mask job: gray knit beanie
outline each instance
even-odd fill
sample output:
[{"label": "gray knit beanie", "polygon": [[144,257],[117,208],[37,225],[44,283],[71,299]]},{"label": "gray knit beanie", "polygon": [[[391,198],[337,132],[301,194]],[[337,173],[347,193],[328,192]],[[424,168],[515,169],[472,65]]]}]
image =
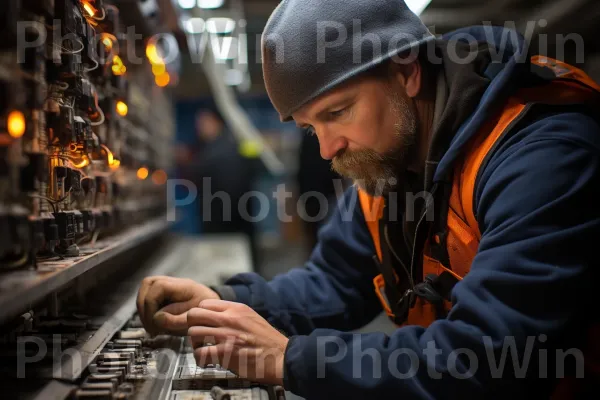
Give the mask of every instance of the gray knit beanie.
[{"label": "gray knit beanie", "polygon": [[427,28],[402,0],[283,0],[270,16],[262,36],[262,67],[267,92],[282,121],[290,121],[292,113],[321,94],[354,76],[400,53],[417,49],[423,44],[435,38]]}]

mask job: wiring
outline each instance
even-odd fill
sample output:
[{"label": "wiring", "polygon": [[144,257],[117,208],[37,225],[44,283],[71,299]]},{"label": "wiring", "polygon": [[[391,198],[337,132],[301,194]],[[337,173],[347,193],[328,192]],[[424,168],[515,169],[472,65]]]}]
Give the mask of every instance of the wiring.
[{"label": "wiring", "polygon": [[[95,64],[95,66],[91,68],[84,68],[84,72],[88,72],[96,70],[99,66],[99,62],[95,59],[91,57],[90,57]],[[91,29],[94,31],[94,35],[98,34],[97,33],[95,29],[93,28]]]},{"label": "wiring", "polygon": [[82,52],[84,50],[85,46],[85,44],[80,40],[78,39],[74,41],[80,45],[80,48],[76,50],[67,49],[67,48],[60,46],[61,50],[67,54],[78,54]]},{"label": "wiring", "polygon": [[106,17],[106,12],[104,8],[101,8],[102,12],[102,17],[97,17],[93,16],[92,18],[96,20],[97,21],[103,21]]},{"label": "wiring", "polygon": [[116,36],[112,34],[107,32],[103,32],[102,35],[102,36],[107,37],[114,43],[117,43],[118,41],[117,37]]},{"label": "wiring", "polygon": [[71,193],[72,189],[71,189],[60,199],[55,201],[56,203],[60,203],[68,198]]},{"label": "wiring", "polygon": [[100,115],[100,120],[95,122],[91,122],[90,125],[94,126],[98,126],[103,124],[105,121],[105,117],[104,113],[100,107],[98,106],[97,108],[98,112]]},{"label": "wiring", "polygon": [[30,194],[29,197],[35,198],[39,198],[45,200],[52,206],[53,212],[57,213],[56,204],[60,203],[68,198],[71,193],[72,189],[70,189],[65,196],[58,200],[54,200],[46,196],[34,194]]},{"label": "wiring", "polygon": [[[75,169],[81,173],[82,175],[82,180],[85,179],[90,179],[86,173],[80,168],[76,167],[72,162],[72,160],[69,160],[69,166],[74,169]],[[87,156],[88,158],[90,157],[88,156]]]},{"label": "wiring", "polygon": [[56,82],[52,84],[58,87],[59,90],[65,91],[69,89],[69,84],[66,82]]},{"label": "wiring", "polygon": [[51,206],[53,210],[54,213],[56,213],[56,207],[54,202],[55,201],[45,196],[33,194],[30,194],[29,197],[42,199],[47,201]]},{"label": "wiring", "polygon": [[84,68],[84,71],[87,72],[93,71],[97,69],[99,66],[99,64],[97,60],[93,59],[92,60],[95,64],[95,66],[91,68]]},{"label": "wiring", "polygon": [[95,97],[95,104],[99,114],[100,114],[100,120],[95,122],[93,122],[89,123],[93,126],[97,126],[102,125],[105,121],[105,116],[103,111],[99,105],[98,102],[98,97],[96,92]]}]

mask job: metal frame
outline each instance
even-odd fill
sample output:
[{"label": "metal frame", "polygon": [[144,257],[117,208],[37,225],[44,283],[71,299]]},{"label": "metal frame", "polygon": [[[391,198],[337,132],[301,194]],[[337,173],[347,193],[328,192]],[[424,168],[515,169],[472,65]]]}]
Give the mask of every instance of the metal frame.
[{"label": "metal frame", "polygon": [[36,303],[42,300],[47,296],[52,294],[71,281],[116,256],[166,231],[169,224],[163,216],[139,226],[133,227],[122,233],[97,242],[94,247],[84,246],[80,248],[84,254],[98,248],[99,250],[88,255],[59,261],[48,261],[39,263],[37,269],[17,270],[0,274],[0,324],[5,322],[9,319],[17,317],[19,313],[27,311]]}]

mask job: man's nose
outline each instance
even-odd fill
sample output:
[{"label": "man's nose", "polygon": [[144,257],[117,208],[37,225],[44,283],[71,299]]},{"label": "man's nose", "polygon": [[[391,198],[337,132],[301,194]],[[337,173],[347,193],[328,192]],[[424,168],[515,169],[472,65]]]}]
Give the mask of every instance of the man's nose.
[{"label": "man's nose", "polygon": [[323,159],[330,160],[336,156],[339,152],[345,149],[348,145],[347,140],[343,136],[335,134],[329,131],[330,132],[322,132],[322,134],[318,134],[318,136],[320,147],[320,154]]}]

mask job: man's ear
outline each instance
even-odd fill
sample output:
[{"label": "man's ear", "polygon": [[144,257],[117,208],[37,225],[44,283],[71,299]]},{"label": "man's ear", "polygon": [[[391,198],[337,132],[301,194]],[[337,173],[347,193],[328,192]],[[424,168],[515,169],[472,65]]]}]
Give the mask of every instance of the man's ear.
[{"label": "man's ear", "polygon": [[390,67],[392,70],[392,78],[403,87],[409,97],[414,98],[420,93],[421,87],[422,68],[418,59],[408,62],[404,58],[405,63],[390,62]]}]

